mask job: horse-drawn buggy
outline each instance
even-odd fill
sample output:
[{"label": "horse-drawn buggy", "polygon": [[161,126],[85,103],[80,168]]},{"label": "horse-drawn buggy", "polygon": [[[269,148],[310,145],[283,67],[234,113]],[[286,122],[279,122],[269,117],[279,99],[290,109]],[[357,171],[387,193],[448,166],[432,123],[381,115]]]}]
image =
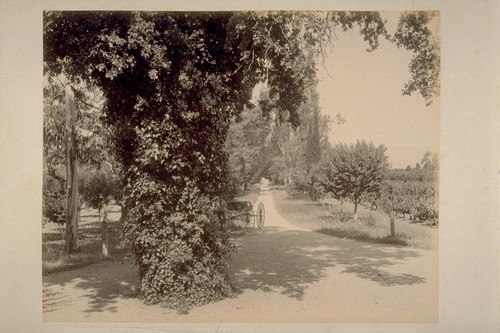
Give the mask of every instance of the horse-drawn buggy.
[{"label": "horse-drawn buggy", "polygon": [[252,203],[248,201],[243,201],[234,200],[223,203],[219,208],[218,213],[219,218],[221,225],[221,229],[227,222],[231,222],[235,226],[238,222],[244,224],[242,225],[248,228],[252,228],[256,226],[260,229],[263,227],[265,220],[265,209],[263,203],[258,203],[256,210],[253,209]]}]

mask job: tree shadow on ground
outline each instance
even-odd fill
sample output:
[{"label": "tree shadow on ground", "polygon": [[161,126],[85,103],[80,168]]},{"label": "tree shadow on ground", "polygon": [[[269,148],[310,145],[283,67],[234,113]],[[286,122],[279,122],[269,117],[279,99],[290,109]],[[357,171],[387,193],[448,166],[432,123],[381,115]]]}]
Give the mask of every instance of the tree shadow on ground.
[{"label": "tree shadow on ground", "polygon": [[267,227],[262,230],[256,231],[237,240],[240,244],[239,253],[233,258],[231,275],[236,292],[241,293],[245,290],[260,290],[266,292],[277,292],[298,300],[302,299],[308,286],[319,281],[328,274],[328,269],[341,265],[341,274],[353,274],[359,278],[370,280],[383,286],[406,285],[412,285],[425,282],[425,278],[409,274],[393,274],[383,269],[409,258],[420,256],[419,252],[413,250],[367,243],[351,240],[341,239],[312,232],[297,230],[285,230],[273,227]]},{"label": "tree shadow on ground", "polygon": [[[90,300],[87,307],[83,312],[86,313],[101,312],[105,311],[110,312],[117,312],[117,305],[122,299],[136,298],[136,294],[135,287],[137,283],[137,272],[134,266],[132,258],[128,257],[122,260],[105,263],[100,263],[82,268],[83,269],[62,272],[45,277],[43,283],[43,312],[52,312],[73,302],[81,298]],[[72,301],[67,292],[59,291],[68,284],[72,284],[71,288],[76,290]]]},{"label": "tree shadow on ground", "polygon": [[71,301],[68,296],[61,292],[54,291],[52,290],[44,289],[42,293],[43,308],[43,312],[46,313],[52,312],[58,309],[66,306],[71,303]]},{"label": "tree shadow on ground", "polygon": [[[254,230],[243,233],[236,233],[232,235],[234,241],[239,244],[238,254],[233,255],[230,276],[236,295],[248,290],[279,293],[297,300],[302,300],[308,287],[328,275],[331,268],[338,268],[341,274],[350,274],[383,286],[412,285],[425,283],[426,279],[422,277],[404,273],[392,273],[385,269],[407,259],[420,256],[420,252],[409,249],[385,246],[338,238],[308,231],[282,229],[268,226],[261,230]],[[83,311],[88,314],[98,312],[116,312],[118,303],[123,300],[137,297],[135,290],[138,280],[137,270],[134,266],[132,257],[129,255],[120,260],[99,263],[71,271],[62,272],[44,277],[43,282],[43,312],[51,312],[69,304],[76,299],[88,300]],[[63,290],[69,284],[69,288],[76,290],[73,296],[68,296],[68,292]]]},{"label": "tree shadow on ground", "polygon": [[131,275],[124,272],[120,274],[110,277],[97,277],[88,279],[77,284],[77,288],[83,289],[87,291],[87,295],[91,300],[88,309],[84,310],[85,313],[100,312],[106,311],[113,312],[117,312],[117,307],[115,304],[124,299],[136,297],[135,287],[137,283],[137,277],[135,273]]}]

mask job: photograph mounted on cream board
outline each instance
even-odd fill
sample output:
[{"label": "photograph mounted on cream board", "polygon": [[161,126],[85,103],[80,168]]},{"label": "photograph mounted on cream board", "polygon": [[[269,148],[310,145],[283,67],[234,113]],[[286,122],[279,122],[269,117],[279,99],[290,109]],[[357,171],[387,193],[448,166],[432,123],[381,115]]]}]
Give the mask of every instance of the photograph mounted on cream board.
[{"label": "photograph mounted on cream board", "polygon": [[443,246],[453,233],[446,222],[449,209],[450,177],[444,173],[450,153],[443,122],[451,116],[443,108],[443,54],[445,12],[436,8],[417,10],[303,9],[277,10],[190,10],[128,9],[124,10],[67,8],[42,10],[41,85],[43,89],[40,144],[41,238],[41,320],[45,323],[133,324],[201,324],[228,329],[234,325],[281,324],[307,325],[368,324],[440,325],[443,312],[443,276],[450,276],[441,260],[451,253]]}]

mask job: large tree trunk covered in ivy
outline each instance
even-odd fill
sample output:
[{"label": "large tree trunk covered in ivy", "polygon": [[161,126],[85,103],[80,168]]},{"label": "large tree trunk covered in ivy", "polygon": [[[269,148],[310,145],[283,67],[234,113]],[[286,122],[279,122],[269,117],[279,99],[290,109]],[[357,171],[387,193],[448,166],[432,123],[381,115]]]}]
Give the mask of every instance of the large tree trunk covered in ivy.
[{"label": "large tree trunk covered in ivy", "polygon": [[76,115],[74,95],[69,85],[66,89],[66,149],[67,153],[66,170],[67,189],[66,212],[66,248],[68,252],[72,252],[76,250],[78,246],[78,192],[77,183],[78,185],[77,170],[76,143],[76,135],[75,131]]},{"label": "large tree trunk covered in ivy", "polygon": [[[166,121],[150,121],[147,127],[139,133],[135,153],[140,163],[128,169],[128,185],[126,191],[129,203],[127,217],[124,222],[125,234],[136,255],[139,266],[140,283],[139,288],[140,295],[149,303],[162,303],[170,307],[181,308],[202,304],[228,297],[232,292],[226,275],[227,259],[231,249],[227,236],[219,230],[214,210],[216,194],[222,192],[227,157],[217,152],[223,143],[214,133],[210,134],[217,126],[206,128],[202,131],[194,131],[196,127],[202,128],[198,121],[192,120],[193,125],[175,126],[175,120],[170,119]],[[212,141],[202,144],[207,137]],[[153,151],[149,147],[155,147]]]}]

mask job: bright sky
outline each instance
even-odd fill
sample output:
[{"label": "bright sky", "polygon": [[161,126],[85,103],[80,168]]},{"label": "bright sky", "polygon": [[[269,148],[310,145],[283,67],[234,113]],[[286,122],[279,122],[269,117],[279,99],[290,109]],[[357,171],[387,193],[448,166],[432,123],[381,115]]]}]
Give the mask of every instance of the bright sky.
[{"label": "bright sky", "polygon": [[[329,75],[320,73],[319,89],[321,113],[330,115],[333,120],[339,112],[347,122],[339,126],[333,126],[330,135],[330,142],[355,143],[357,139],[363,139],[376,145],[383,144],[388,147],[387,152],[392,167],[403,168],[410,164],[413,168],[420,161],[426,151],[439,152],[439,97],[430,106],[426,106],[422,95],[403,96],[401,90],[410,77],[408,66],[412,54],[381,38],[379,48],[373,52],[366,52],[368,45],[359,34],[357,30],[347,32],[337,31],[338,39],[335,43],[334,53],[329,55],[325,62]],[[388,26],[394,28],[397,21],[398,13],[385,13],[384,18],[390,19]],[[394,32],[389,28],[389,33]]]}]

